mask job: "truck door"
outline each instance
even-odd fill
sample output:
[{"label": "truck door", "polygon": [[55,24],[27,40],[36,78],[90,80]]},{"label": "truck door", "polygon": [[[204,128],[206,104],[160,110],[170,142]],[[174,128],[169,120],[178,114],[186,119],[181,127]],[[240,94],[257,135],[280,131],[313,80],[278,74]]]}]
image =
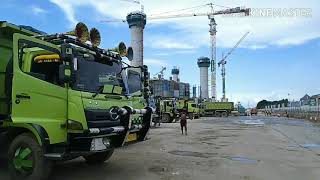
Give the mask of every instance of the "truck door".
[{"label": "truck door", "polygon": [[12,96],[12,121],[17,124],[21,123],[25,124],[27,123],[37,127],[44,129],[49,137],[51,144],[58,143],[66,141],[66,128],[65,124],[67,119],[67,88],[64,87],[64,84],[60,84],[58,77],[59,67],[62,63],[59,49],[56,45],[34,38],[18,34],[14,34],[13,41],[13,67]]}]

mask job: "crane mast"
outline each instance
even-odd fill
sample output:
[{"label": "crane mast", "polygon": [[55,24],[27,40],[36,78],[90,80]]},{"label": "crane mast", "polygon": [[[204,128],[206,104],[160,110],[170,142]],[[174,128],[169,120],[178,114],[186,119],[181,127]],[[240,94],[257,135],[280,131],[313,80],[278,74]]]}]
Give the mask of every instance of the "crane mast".
[{"label": "crane mast", "polygon": [[222,83],[222,94],[223,92],[222,98],[222,102],[226,102],[227,101],[226,96],[226,90],[225,81],[226,71],[225,66],[227,62],[226,60],[240,44],[247,36],[250,33],[248,32],[244,34],[244,35],[236,44],[227,54],[225,57],[223,53],[222,56],[222,58],[220,62],[218,63],[219,67],[221,66]]},{"label": "crane mast", "polygon": [[210,25],[209,23],[210,28],[209,33],[210,31],[211,47],[211,97],[212,101],[216,101],[216,31],[216,25],[217,25],[213,16],[208,16],[208,17],[210,20]]}]

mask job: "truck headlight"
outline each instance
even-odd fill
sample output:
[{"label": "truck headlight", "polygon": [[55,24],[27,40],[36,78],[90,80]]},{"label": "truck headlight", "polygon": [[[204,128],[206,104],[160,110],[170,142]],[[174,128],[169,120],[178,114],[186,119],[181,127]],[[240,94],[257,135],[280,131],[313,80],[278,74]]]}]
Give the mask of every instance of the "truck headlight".
[{"label": "truck headlight", "polygon": [[103,138],[102,143],[103,141],[103,143],[106,147],[110,147],[111,143],[109,138]]},{"label": "truck headlight", "polygon": [[71,130],[83,130],[83,127],[81,123],[77,121],[72,120],[68,120],[67,123],[67,128]]}]

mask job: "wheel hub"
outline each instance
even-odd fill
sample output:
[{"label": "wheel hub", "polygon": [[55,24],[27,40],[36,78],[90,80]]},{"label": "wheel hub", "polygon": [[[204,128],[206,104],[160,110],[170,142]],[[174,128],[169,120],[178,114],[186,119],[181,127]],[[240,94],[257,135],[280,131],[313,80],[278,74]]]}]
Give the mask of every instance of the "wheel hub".
[{"label": "wheel hub", "polygon": [[21,148],[21,147],[16,150],[15,155],[13,161],[14,167],[20,172],[27,172],[31,171],[33,166],[32,155],[32,150],[29,148]]}]

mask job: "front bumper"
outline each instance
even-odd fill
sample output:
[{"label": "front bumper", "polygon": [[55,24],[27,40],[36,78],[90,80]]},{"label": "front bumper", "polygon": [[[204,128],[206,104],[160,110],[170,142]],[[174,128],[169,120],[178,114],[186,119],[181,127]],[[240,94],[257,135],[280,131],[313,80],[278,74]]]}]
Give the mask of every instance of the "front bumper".
[{"label": "front bumper", "polygon": [[[60,160],[71,159],[75,157],[106,151],[129,144],[136,143],[146,140],[146,138],[150,128],[151,120],[152,110],[148,108],[141,110],[132,110],[128,109],[121,114],[121,126],[105,127],[98,127],[90,128],[83,133],[72,133],[68,134],[68,144],[60,147],[53,147],[51,152],[47,153],[45,156],[50,159],[56,160]],[[137,124],[133,123],[134,119],[130,117],[137,115],[141,116],[141,124]]]}]

